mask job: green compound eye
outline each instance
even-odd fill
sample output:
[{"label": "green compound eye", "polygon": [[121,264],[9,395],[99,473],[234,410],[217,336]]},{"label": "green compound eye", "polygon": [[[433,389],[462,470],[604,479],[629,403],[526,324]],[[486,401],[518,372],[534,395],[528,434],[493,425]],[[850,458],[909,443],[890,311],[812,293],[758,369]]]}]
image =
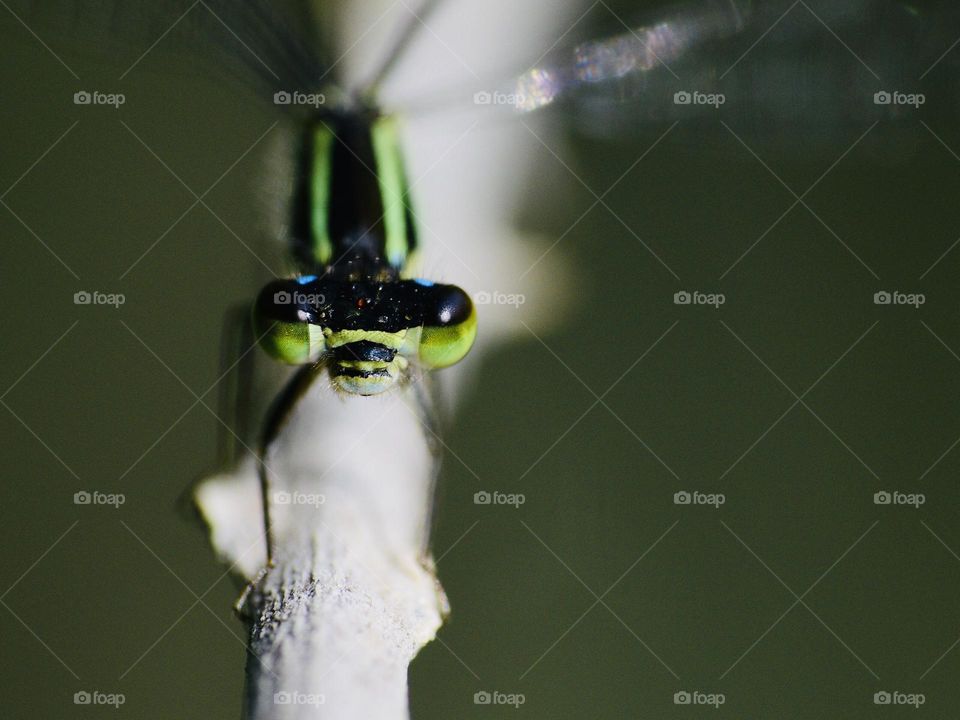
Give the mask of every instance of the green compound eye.
[{"label": "green compound eye", "polygon": [[261,347],[276,360],[291,365],[300,365],[316,362],[324,352],[325,342],[322,329],[308,323],[271,322],[263,318],[256,318],[255,323]]},{"label": "green compound eye", "polygon": [[418,351],[420,362],[428,368],[436,369],[451,366],[464,358],[471,348],[475,340],[477,332],[477,324],[476,311],[470,298],[464,291],[454,286],[436,286],[436,304],[426,318],[420,336]]},{"label": "green compound eye", "polygon": [[296,288],[300,285],[295,281],[277,281],[264,288],[254,306],[252,316],[253,329],[260,345],[271,357],[286,364],[301,365],[317,362],[325,350],[325,339],[321,327],[308,322],[294,302]]}]

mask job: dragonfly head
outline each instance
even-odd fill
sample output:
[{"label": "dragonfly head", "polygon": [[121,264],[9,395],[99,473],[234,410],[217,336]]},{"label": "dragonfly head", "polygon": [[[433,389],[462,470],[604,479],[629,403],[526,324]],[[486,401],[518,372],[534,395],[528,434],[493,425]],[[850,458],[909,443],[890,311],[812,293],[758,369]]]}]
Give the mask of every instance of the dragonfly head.
[{"label": "dragonfly head", "polygon": [[292,365],[326,363],[335,387],[344,392],[363,395],[378,394],[394,386],[413,364],[425,369],[444,368],[459,362],[473,346],[477,328],[476,312],[470,297],[457,286],[431,283],[423,280],[375,281],[357,281],[309,276],[271,282],[261,292],[254,306],[254,329],[262,347],[277,360]]}]

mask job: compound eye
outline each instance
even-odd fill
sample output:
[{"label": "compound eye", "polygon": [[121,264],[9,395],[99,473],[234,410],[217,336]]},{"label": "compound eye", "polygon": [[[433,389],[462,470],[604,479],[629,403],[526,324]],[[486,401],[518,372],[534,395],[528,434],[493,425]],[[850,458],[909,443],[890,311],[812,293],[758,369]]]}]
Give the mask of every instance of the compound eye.
[{"label": "compound eye", "polygon": [[443,368],[457,363],[468,353],[474,342],[477,331],[477,322],[475,308],[469,296],[460,288],[449,285],[437,285],[433,287],[432,301],[424,317],[424,325],[421,332],[419,350],[419,358],[422,364],[429,368]]},{"label": "compound eye", "polygon": [[325,339],[321,327],[310,323],[307,318],[293,303],[297,281],[276,281],[263,289],[253,309],[253,329],[260,345],[270,356],[281,362],[292,365],[302,365],[316,362],[325,350]]},{"label": "compound eye", "polygon": [[432,296],[433,305],[430,311],[426,314],[426,326],[443,327],[460,324],[467,321],[474,311],[473,304],[468,294],[458,287],[451,285],[434,285]]}]

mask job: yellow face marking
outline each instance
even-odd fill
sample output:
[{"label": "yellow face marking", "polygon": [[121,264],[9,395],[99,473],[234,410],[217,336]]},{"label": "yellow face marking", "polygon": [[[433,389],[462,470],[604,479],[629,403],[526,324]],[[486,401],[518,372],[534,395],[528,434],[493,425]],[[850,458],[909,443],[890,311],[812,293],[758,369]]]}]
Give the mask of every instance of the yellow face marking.
[{"label": "yellow face marking", "polygon": [[399,380],[409,365],[405,357],[398,355],[389,363],[372,363],[364,361],[342,361],[337,364],[341,367],[354,370],[365,371],[363,366],[370,365],[382,366],[376,369],[387,369],[387,375],[376,375],[365,377],[342,375],[331,373],[331,381],[335,389],[347,393],[367,396],[379,394],[392,388]]},{"label": "yellow face marking", "polygon": [[390,362],[380,361],[339,360],[337,364],[341,368],[356,370],[362,372],[372,372],[378,370],[385,369],[390,366]]},{"label": "yellow face marking", "polygon": [[350,343],[364,341],[380,344],[392,350],[398,350],[403,346],[407,331],[405,329],[395,333],[379,331],[355,330],[345,330],[335,331],[325,328],[323,332],[328,349],[333,349]]}]

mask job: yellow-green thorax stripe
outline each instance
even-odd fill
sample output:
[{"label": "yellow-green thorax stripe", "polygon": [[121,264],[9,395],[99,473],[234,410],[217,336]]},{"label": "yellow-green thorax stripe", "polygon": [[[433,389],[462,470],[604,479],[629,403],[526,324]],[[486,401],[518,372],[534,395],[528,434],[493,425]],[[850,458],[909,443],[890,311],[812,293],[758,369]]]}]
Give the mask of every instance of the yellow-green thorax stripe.
[{"label": "yellow-green thorax stripe", "polygon": [[312,247],[314,258],[322,265],[326,265],[333,260],[333,246],[329,232],[330,185],[332,174],[332,155],[331,150],[335,135],[328,125],[320,124],[313,129],[312,156],[313,168],[310,197],[311,204],[310,219],[310,227],[312,235]]},{"label": "yellow-green thorax stripe", "polygon": [[372,138],[382,201],[384,209],[385,251],[388,262],[395,268],[402,268],[410,250],[410,243],[408,235],[408,190],[399,140],[398,124],[394,118],[388,116],[377,119],[372,126]]},{"label": "yellow-green thorax stripe", "polygon": [[301,206],[303,217],[308,221],[310,272],[322,270],[333,264],[350,267],[348,273],[377,278],[385,269],[394,274],[401,273],[416,244],[408,185],[400,143],[398,121],[390,116],[350,115],[318,118],[309,128],[304,200],[307,207]]}]

